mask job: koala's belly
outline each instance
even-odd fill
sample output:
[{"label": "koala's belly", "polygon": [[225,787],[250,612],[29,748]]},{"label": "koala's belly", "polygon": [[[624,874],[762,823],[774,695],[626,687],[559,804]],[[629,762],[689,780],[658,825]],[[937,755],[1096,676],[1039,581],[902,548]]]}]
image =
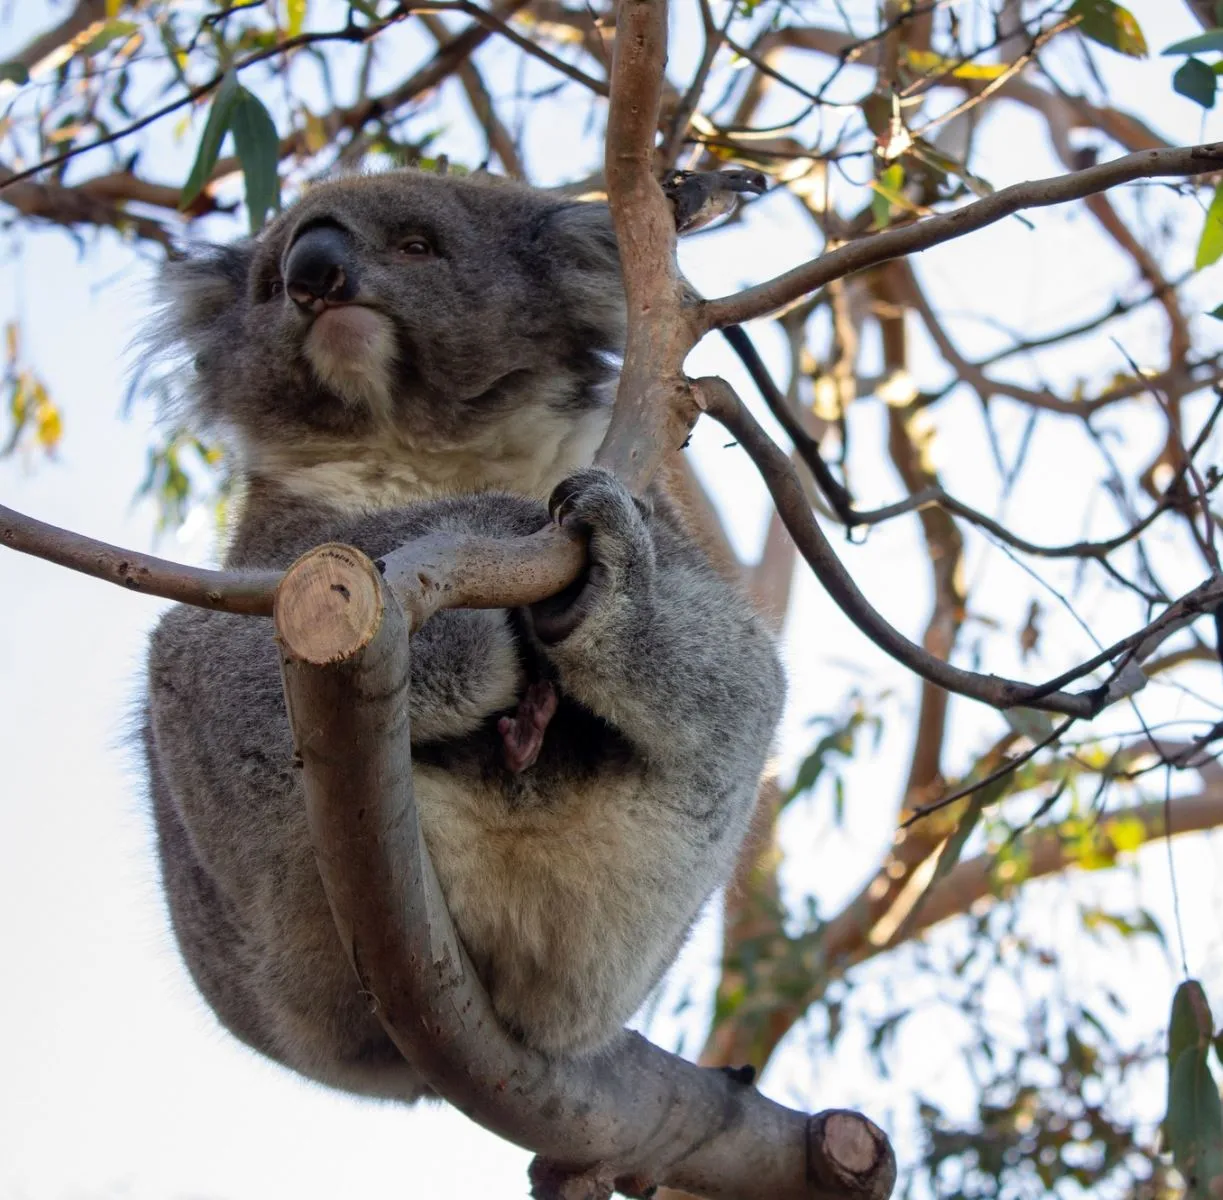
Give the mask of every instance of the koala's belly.
[{"label": "koala's belly", "polygon": [[418,763],[415,774],[416,797],[422,828],[453,919],[499,1015],[508,1027],[537,1049],[557,1053],[590,1050],[610,1040],[639,1006],[685,934],[695,909],[691,899],[667,894],[668,856],[674,845],[656,819],[665,815],[649,802],[640,767],[618,771],[611,780],[589,781],[570,790],[554,783],[537,795],[512,795],[487,779],[477,781]]}]

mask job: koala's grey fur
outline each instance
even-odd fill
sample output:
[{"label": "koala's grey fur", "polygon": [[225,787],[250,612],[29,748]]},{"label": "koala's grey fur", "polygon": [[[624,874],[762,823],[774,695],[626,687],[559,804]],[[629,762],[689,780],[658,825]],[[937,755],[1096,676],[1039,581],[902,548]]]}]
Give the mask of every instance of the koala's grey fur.
[{"label": "koala's grey fur", "polygon": [[[591,1052],[614,1037],[671,961],[706,897],[728,877],[741,843],[785,690],[775,650],[761,620],[684,535],[666,502],[637,504],[611,475],[588,466],[608,421],[612,354],[621,349],[625,314],[608,210],[508,184],[402,172],[320,184],[258,238],[172,267],[159,339],[193,358],[192,415],[229,435],[245,494],[225,563],[232,568],[284,567],[313,545],[337,539],[378,557],[427,530],[469,530],[508,537],[540,530],[550,518],[542,500],[560,483],[561,517],[591,531],[590,568],[585,582],[531,612],[443,611],[424,625],[412,642],[411,721],[419,818],[455,923],[502,1020],[527,1043],[549,1054]],[[144,734],[164,880],[173,925],[190,973],[224,1025],[251,1046],[311,1078],[364,1094],[415,1100],[427,1089],[383,1033],[341,949],[314,865],[269,622],[182,607],[166,615],[152,637]],[[276,286],[297,232],[323,223],[343,231],[360,272],[359,345],[328,336]],[[514,711],[529,681],[543,676],[560,697],[534,765],[510,771],[497,719]],[[430,254],[397,255],[404,238],[427,239]]]}]

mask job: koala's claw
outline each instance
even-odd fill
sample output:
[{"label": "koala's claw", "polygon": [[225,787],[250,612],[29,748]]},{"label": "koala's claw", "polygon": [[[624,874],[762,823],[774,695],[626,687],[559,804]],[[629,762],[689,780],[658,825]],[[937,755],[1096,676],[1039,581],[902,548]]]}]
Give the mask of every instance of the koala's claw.
[{"label": "koala's claw", "polygon": [[514,715],[499,718],[498,729],[504,744],[505,764],[512,773],[519,774],[535,763],[543,745],[544,733],[557,708],[557,695],[551,683],[546,680],[537,680],[529,685],[519,702]]},{"label": "koala's claw", "polygon": [[547,644],[559,642],[574,632],[610,593],[621,587],[632,565],[652,558],[650,536],[643,519],[642,508],[620,480],[603,468],[590,467],[576,472],[557,485],[548,501],[548,509],[555,523],[585,530],[590,535],[590,563],[581,578],[557,595],[530,607],[536,634]]}]

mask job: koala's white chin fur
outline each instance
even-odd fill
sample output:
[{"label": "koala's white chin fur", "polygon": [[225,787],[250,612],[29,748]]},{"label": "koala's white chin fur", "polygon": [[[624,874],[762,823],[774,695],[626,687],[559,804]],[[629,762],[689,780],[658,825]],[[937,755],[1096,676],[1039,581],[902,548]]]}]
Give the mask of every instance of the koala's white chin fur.
[{"label": "koala's white chin fur", "polygon": [[386,317],[365,306],[349,305],[325,310],[314,322],[305,340],[306,357],[319,380],[347,404],[367,407],[379,416],[388,416],[391,408],[391,371],[396,353],[396,341],[392,324]]}]

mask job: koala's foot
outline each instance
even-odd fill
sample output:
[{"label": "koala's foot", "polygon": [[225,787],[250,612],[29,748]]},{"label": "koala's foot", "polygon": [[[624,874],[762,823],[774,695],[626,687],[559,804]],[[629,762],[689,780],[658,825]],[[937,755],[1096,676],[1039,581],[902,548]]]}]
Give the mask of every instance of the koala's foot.
[{"label": "koala's foot", "polygon": [[554,644],[571,635],[607,601],[630,586],[630,575],[639,574],[652,562],[653,547],[640,504],[614,475],[602,468],[592,467],[579,470],[556,486],[547,504],[555,523],[579,529],[589,534],[589,565],[581,578],[557,595],[531,606],[530,611],[536,635],[546,644]]},{"label": "koala's foot", "polygon": [[542,748],[544,733],[557,708],[557,696],[552,684],[546,680],[537,680],[529,685],[519,702],[514,715],[500,718],[498,728],[504,744],[505,764],[512,773],[520,773],[534,764]]}]

